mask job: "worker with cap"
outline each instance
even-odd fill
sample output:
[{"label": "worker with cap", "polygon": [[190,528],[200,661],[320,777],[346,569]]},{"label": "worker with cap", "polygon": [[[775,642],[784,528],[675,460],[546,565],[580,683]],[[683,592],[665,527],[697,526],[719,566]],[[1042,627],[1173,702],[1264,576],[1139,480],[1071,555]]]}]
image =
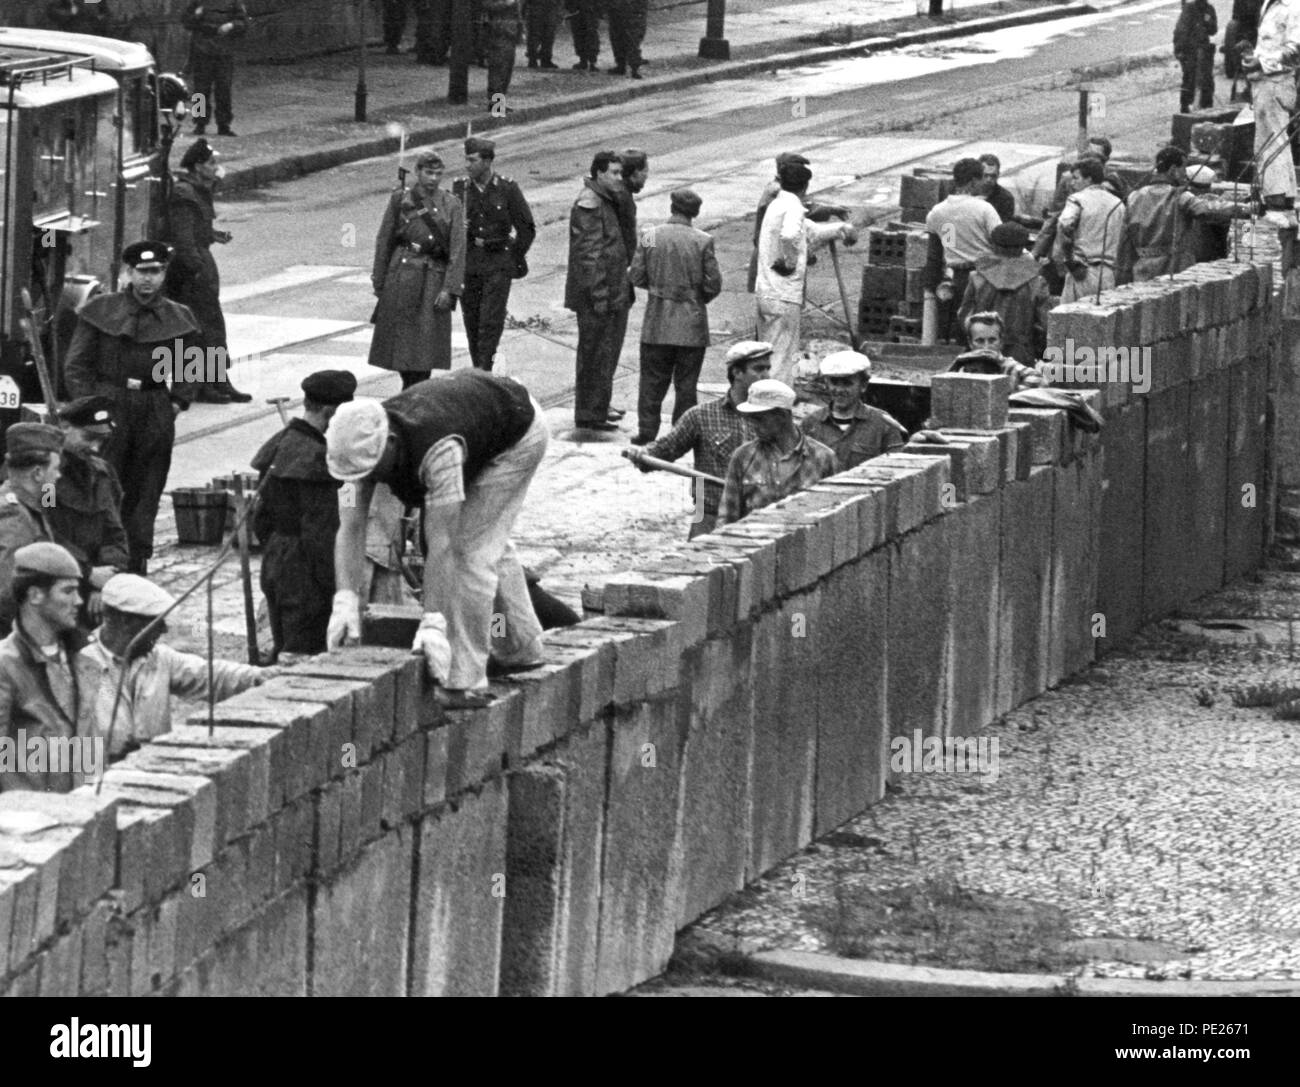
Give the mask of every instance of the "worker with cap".
[{"label": "worker with cap", "polygon": [[461,297],[462,315],[473,366],[491,371],[506,319],[511,282],[528,274],[526,258],[537,232],[531,210],[517,182],[494,171],[495,142],[475,136],[465,140],[466,177],[456,178],[451,189],[463,205],[466,234],[464,289]]},{"label": "worker with cap", "polygon": [[542,663],[541,627],[531,604],[523,572],[509,537],[532,479],[546,451],[549,436],[543,409],[517,381],[469,367],[435,376],[387,400],[358,399],[339,408],[327,432],[327,464],[333,477],[351,485],[340,503],[340,525],[335,548],[336,591],[328,631],[329,648],[360,638],[360,596],[364,570],[367,515],[375,485],[384,482],[406,506],[421,509],[425,557],[422,593],[424,616],[414,644],[441,688],[438,699],[449,708],[486,706],[490,653],[497,673],[529,669]]},{"label": "worker with cap", "polygon": [[806,488],[837,471],[835,452],[801,430],[793,422],[795,391],[782,382],[768,379],[757,382],[750,387],[747,400],[736,407],[739,412],[750,415],[757,438],[737,448],[728,465],[719,519],[722,524],[732,523],[759,509]]},{"label": "worker with cap", "polygon": [[902,448],[908,438],[905,428],[888,413],[864,403],[863,399],[870,381],[871,365],[868,356],[849,350],[830,353],[820,362],[819,373],[829,391],[831,405],[819,409],[804,418],[800,424],[805,434],[832,450],[836,461],[836,472],[842,472],[872,458]]},{"label": "worker with cap", "polygon": [[263,445],[250,463],[263,479],[253,526],[264,547],[260,582],[267,600],[275,657],[282,653],[309,654],[324,652],[331,600],[334,592],[333,546],[339,525],[338,484],[326,466],[326,429],[340,405],[352,400],[358,381],[348,371],[326,370],[310,374],[301,384],[305,398],[303,418],[296,418]]},{"label": "worker with cap", "polygon": [[123,488],[122,519],[130,544],[132,570],[143,571],[152,552],[155,520],[171,462],[175,433],[175,416],[191,404],[196,388],[184,379],[185,353],[203,344],[201,330],[189,308],[164,297],[162,289],[170,255],[166,245],[157,241],[140,241],[127,246],[122,254],[129,282],[124,290],[95,296],[81,306],[66,360],[66,382],[73,398],[99,394],[109,397],[116,429],[103,452]]},{"label": "worker with cap", "polygon": [[99,621],[101,590],[108,579],[130,565],[129,546],[121,518],[122,489],[111,467],[101,458],[102,450],[113,434],[112,403],[106,396],[88,396],[69,402],[58,413],[64,437],[61,471],[55,488],[55,503],[45,512],[56,540],[75,557],[83,569],[83,593],[86,602],[80,621],[88,627]]},{"label": "worker with cap", "polygon": [[[758,341],[740,341],[730,348],[725,357],[729,387],[727,394],[716,400],[697,405],[686,411],[668,434],[641,449],[630,449],[629,458],[644,472],[651,470],[644,457],[673,462],[688,452],[692,452],[695,470],[720,479],[724,478],[734,450],[756,437],[751,417],[740,412],[737,407],[745,402],[750,387],[770,375],[772,345]],[[695,500],[689,538],[709,533],[716,527],[723,489],[721,484],[695,478]]]},{"label": "worker with cap", "polygon": [[[1197,263],[1225,259],[1229,253],[1230,223],[1205,217],[1198,217],[1193,220],[1185,238],[1181,240],[1182,252],[1179,263],[1182,268]],[[1187,169],[1186,174],[1189,192],[1200,197],[1213,197],[1213,185],[1219,180],[1216,172],[1209,165],[1201,164]]]},{"label": "worker with cap", "polygon": [[[775,160],[778,174],[766,184],[758,200],[753,233],[753,247],[748,270],[747,291],[754,294],[756,287],[758,248],[764,214],[768,206],[781,191],[779,169],[787,163],[809,166],[811,162],[803,155],[796,152],[778,153]],[[842,206],[814,200],[805,193],[803,199],[810,221],[821,223],[831,218],[846,218],[849,210]],[[809,263],[815,263],[816,257],[810,254]]]},{"label": "worker with cap", "polygon": [[1252,211],[1249,206],[1190,191],[1186,188],[1186,153],[1176,147],[1163,147],[1156,154],[1154,175],[1149,183],[1135,190],[1129,196],[1119,259],[1121,282],[1132,281],[1139,282],[1180,271],[1194,263],[1183,239],[1190,234],[1196,220],[1225,223],[1235,217],[1248,217]]},{"label": "worker with cap", "polygon": [[722,284],[712,236],[692,226],[701,206],[701,199],[692,189],[674,189],[670,196],[670,217],[667,223],[643,230],[636,246],[629,274],[633,285],[648,289],[648,298],[641,332],[638,431],[632,442],[639,446],[653,441],[659,432],[661,407],[670,382],[674,389],[673,425],[697,402],[697,383],[709,340],[707,305],[720,293]]},{"label": "worker with cap", "polygon": [[409,189],[398,189],[390,198],[377,235],[371,282],[378,302],[371,320],[375,327],[368,358],[369,365],[400,372],[403,390],[428,377],[432,369],[447,370],[451,365],[451,313],[464,287],[466,252],[464,209],[458,199],[440,187],[445,164],[436,152],[421,153],[415,161],[416,184]]},{"label": "worker with cap", "polygon": [[219,270],[211,251],[213,243],[229,244],[232,234],[214,227],[216,215],[213,194],[222,172],[218,164],[219,156],[206,139],[198,139],[185,151],[168,195],[168,240],[172,249],[165,286],[168,297],[189,307],[200,327],[206,372],[202,383],[196,383],[196,400],[207,403],[249,402],[253,397],[236,389],[229,380],[226,324],[221,306]]},{"label": "worker with cap", "polygon": [[[207,698],[211,690],[213,701],[221,701],[266,681],[276,671],[223,660],[208,661],[206,657],[178,651],[159,641],[168,628],[162,617],[175,603],[173,595],[137,574],[119,574],[109,580],[103,590],[103,622],[80,654],[88,676],[88,694],[92,709],[95,734],[104,739],[109,759],[115,759],[136,746],[172,730],[171,697]],[[147,632],[126,657],[132,640],[148,628]]]},{"label": "worker with cap", "polygon": [[964,325],[969,350],[957,356],[948,371],[989,375],[1003,375],[1010,379],[1011,391],[1050,384],[1048,378],[1050,370],[1032,365],[1025,365],[1004,353],[1004,324],[1001,315],[995,311],[970,314]]},{"label": "worker with cap", "polygon": [[67,792],[99,776],[103,768],[102,749],[95,745],[91,673],[84,655],[85,637],[76,627],[80,602],[80,567],[70,553],[54,543],[43,541],[23,546],[12,557],[12,584],[5,586],[17,609],[13,630],[0,642],[0,739],[11,752],[22,752],[22,763],[0,754],[0,792],[15,790]]},{"label": "worker with cap", "polygon": [[60,474],[64,438],[59,428],[41,423],[18,423],[10,426],[5,436],[6,449],[4,460],[6,478],[0,485],[0,634],[8,633],[16,613],[16,606],[9,591],[14,574],[14,557],[19,549],[39,541],[54,542],[55,534],[49,515],[57,500],[56,487]]},{"label": "worker with cap", "polygon": [[1002,316],[1005,329],[1004,352],[1023,364],[1032,366],[1046,348],[1046,318],[1054,303],[1038,262],[1024,252],[1029,240],[1029,231],[1022,225],[1013,221],[1005,221],[991,231],[994,253],[978,257],[970,275],[958,312],[958,319],[963,325],[967,317],[974,312],[996,311]]}]

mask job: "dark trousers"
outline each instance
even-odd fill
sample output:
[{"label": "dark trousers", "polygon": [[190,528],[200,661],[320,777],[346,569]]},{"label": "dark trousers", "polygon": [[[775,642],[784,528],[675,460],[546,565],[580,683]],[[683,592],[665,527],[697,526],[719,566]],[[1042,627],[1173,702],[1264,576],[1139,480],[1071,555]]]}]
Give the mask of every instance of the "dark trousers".
[{"label": "dark trousers", "polygon": [[578,334],[575,383],[575,425],[579,427],[607,421],[612,393],[612,384],[627,323],[627,306],[619,310],[599,315],[587,308],[577,310]]},{"label": "dark trousers", "polygon": [[511,284],[511,274],[505,270],[467,275],[461,300],[463,319],[473,365],[480,369],[491,371],[507,315],[507,307]]},{"label": "dark trousers", "polygon": [[683,413],[697,404],[697,384],[705,353],[705,347],[652,344],[640,344],[640,377],[638,403],[638,434],[652,439],[659,433],[662,404],[670,384],[674,387],[674,405],[671,423],[676,424]]},{"label": "dark trousers", "polygon": [[440,63],[446,60],[450,46],[451,18],[451,0],[415,0],[416,22],[416,60]]},{"label": "dark trousers", "polygon": [[232,93],[234,66],[234,55],[209,55],[192,52],[190,59],[191,95],[201,95],[204,106],[203,115],[195,114],[195,123],[205,125],[212,119],[215,104],[215,119],[219,128],[227,127],[233,118]]},{"label": "dark trousers", "polygon": [[543,63],[551,63],[558,16],[558,0],[530,0],[526,15],[526,53],[528,61],[539,61]]},{"label": "dark trousers", "polygon": [[952,277],[953,293],[951,300],[947,302],[940,302],[938,309],[938,334],[940,338],[953,343],[965,344],[965,333],[958,315],[972,268],[954,268]]},{"label": "dark trousers", "polygon": [[1180,57],[1182,76],[1180,95],[1180,112],[1187,112],[1191,109],[1195,96],[1199,91],[1199,108],[1208,108],[1213,105],[1214,83],[1214,47],[1212,43],[1197,48],[1189,54]]},{"label": "dark trousers", "polygon": [[570,26],[573,37],[575,52],[579,59],[594,64],[599,53],[600,44],[599,29],[600,15],[596,0],[567,0],[566,7],[571,14]]},{"label": "dark trousers", "polygon": [[630,67],[634,70],[640,68],[642,61],[640,47],[646,32],[647,0],[611,0],[608,9],[609,35],[615,65],[619,67]]},{"label": "dark trousers", "polygon": [[105,448],[104,457],[115,470],[123,491],[121,516],[128,542],[132,570],[139,569],[152,554],[154,529],[161,497],[170,467],[175,434],[174,415],[170,399],[164,387],[147,390],[117,389],[112,394],[115,429]]},{"label": "dark trousers", "polygon": [[508,92],[512,77],[516,54],[516,39],[514,34],[494,29],[486,41],[485,47],[487,68],[487,90],[490,108],[495,102],[493,96],[499,94],[504,95]]},{"label": "dark trousers", "polygon": [[314,553],[304,540],[274,532],[265,544],[260,583],[267,600],[273,643],[277,651],[314,654],[324,652],[334,589],[331,548],[317,546]]},{"label": "dark trousers", "polygon": [[429,379],[432,370],[403,370],[399,372],[402,383],[402,391],[422,381]]},{"label": "dark trousers", "polygon": [[408,0],[383,0],[383,37],[385,45],[390,48],[395,48],[400,45],[403,35],[407,18]]}]

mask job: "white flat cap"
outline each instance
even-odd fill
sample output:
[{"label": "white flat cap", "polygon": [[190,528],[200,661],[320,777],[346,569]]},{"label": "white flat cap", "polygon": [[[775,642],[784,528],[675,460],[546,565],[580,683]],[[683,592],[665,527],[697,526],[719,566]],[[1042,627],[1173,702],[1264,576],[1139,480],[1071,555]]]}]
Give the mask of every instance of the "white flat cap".
[{"label": "white flat cap", "polygon": [[133,615],[155,617],[161,615],[176,602],[170,593],[141,576],[123,573],[114,575],[105,584],[102,591],[102,603],[106,607]]},{"label": "white flat cap", "polygon": [[826,356],[821,362],[819,372],[821,376],[830,377],[840,377],[858,374],[865,374],[869,376],[871,372],[871,364],[868,357],[858,352],[845,350],[832,353]]},{"label": "white flat cap", "polygon": [[326,463],[331,476],[341,481],[355,481],[368,475],[380,461],[388,438],[389,426],[387,414],[380,402],[372,398],[359,398],[341,405],[331,420],[326,433]]}]

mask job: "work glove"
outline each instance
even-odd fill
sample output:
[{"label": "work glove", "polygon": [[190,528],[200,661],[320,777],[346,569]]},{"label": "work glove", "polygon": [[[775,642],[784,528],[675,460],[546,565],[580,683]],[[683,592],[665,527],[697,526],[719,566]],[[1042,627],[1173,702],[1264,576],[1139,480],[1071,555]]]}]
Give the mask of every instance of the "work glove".
[{"label": "work glove", "polygon": [[850,224],[845,223],[841,231],[841,236],[843,241],[846,246],[854,246],[860,237],[855,227]]},{"label": "work glove", "polygon": [[347,639],[359,643],[361,636],[361,621],[359,596],[354,590],[337,590],[333,598],[332,610],[327,629],[327,648],[331,650],[339,648]]},{"label": "work glove", "polygon": [[439,684],[445,686],[449,674],[451,650],[446,632],[446,620],[442,614],[435,612],[425,612],[413,643],[413,651],[422,655],[431,678]]}]

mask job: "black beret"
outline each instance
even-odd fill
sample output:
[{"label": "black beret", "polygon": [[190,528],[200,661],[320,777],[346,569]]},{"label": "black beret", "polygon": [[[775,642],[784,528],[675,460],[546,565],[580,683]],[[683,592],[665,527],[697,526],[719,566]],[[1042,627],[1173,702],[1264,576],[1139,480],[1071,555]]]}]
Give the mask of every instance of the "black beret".
[{"label": "black beret", "polygon": [[463,144],[466,156],[476,153],[494,157],[495,151],[495,141],[479,137],[468,137]]},{"label": "black beret", "polygon": [[783,165],[788,164],[810,165],[810,160],[798,152],[782,152],[776,156],[776,164],[778,168]]},{"label": "black beret", "polygon": [[17,423],[10,426],[6,433],[6,452],[10,457],[29,452],[61,452],[64,441],[62,431],[57,427],[46,424],[34,423]]},{"label": "black beret", "polygon": [[108,397],[101,395],[90,395],[73,400],[62,408],[58,414],[61,420],[77,427],[108,426],[113,425],[112,402]]},{"label": "black beret", "polygon": [[216,152],[208,143],[206,139],[200,138],[189,147],[180,161],[181,168],[188,171],[194,166],[208,161],[216,156]]},{"label": "black beret", "polygon": [[357,379],[351,372],[340,370],[326,370],[313,373],[302,381],[301,387],[305,395],[314,402],[325,405],[336,405],[353,400],[357,385]]},{"label": "black beret", "polygon": [[122,251],[122,262],[134,269],[142,264],[151,264],[166,265],[170,258],[170,249],[166,243],[155,240],[145,240],[130,244]]},{"label": "black beret", "polygon": [[1021,224],[1014,222],[1005,222],[992,230],[990,238],[994,246],[1012,249],[1022,249],[1027,246],[1029,239],[1029,231]]}]

